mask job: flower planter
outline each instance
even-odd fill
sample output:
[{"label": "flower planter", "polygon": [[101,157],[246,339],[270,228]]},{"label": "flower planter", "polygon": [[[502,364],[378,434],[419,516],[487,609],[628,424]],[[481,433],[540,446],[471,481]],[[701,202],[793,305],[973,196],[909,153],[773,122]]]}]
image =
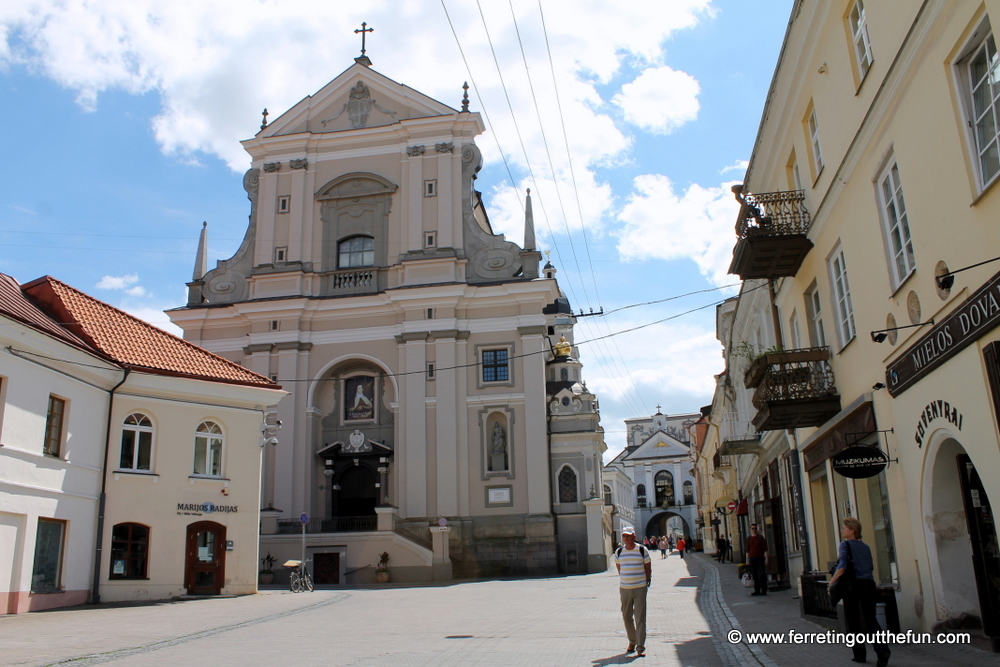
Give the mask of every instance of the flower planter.
[{"label": "flower planter", "polygon": [[263,585],[269,585],[273,583],[274,577],[274,572],[263,572],[263,571],[259,573],[259,583]]},{"label": "flower planter", "polygon": [[382,584],[389,583],[389,575],[388,571],[376,571],[376,582]]}]

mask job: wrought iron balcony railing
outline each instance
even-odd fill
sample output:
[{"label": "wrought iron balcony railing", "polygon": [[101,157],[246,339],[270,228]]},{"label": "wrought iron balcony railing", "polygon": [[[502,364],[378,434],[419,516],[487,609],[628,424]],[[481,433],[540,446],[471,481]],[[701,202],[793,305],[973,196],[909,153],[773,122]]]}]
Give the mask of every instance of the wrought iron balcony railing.
[{"label": "wrought iron balcony railing", "polygon": [[[312,518],[306,526],[306,533],[368,532],[377,530],[377,516],[352,516],[350,517]],[[299,519],[278,519],[278,534],[297,534],[302,532],[302,525]]]},{"label": "wrought iron balcony railing", "polygon": [[757,387],[751,400],[758,412],[753,421],[754,426],[761,431],[821,425],[840,410],[840,398],[837,390],[833,371],[829,363],[829,348],[808,348],[767,354],[756,361],[747,372],[746,381],[748,387]]},{"label": "wrought iron balcony railing", "polygon": [[805,194],[802,190],[783,192],[744,194],[741,186],[734,186],[734,192],[741,205],[736,231],[738,239],[729,272],[739,275],[742,279],[775,278],[795,275],[813,244],[806,236],[811,223],[811,217],[805,206]]}]

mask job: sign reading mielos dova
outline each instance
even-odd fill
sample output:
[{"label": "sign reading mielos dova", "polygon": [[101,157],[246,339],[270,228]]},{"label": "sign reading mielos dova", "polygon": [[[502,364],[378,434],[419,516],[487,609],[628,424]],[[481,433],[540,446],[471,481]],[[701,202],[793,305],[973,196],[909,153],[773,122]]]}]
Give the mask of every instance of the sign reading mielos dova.
[{"label": "sign reading mielos dova", "polygon": [[891,396],[898,396],[963,349],[1000,324],[1000,272],[994,276],[959,307],[903,353],[900,357],[886,368],[886,383]]}]

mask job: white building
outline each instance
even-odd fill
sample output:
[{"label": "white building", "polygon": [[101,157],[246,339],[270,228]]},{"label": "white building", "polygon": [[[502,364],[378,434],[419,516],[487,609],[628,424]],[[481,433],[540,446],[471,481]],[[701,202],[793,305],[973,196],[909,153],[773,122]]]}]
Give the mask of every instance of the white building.
[{"label": "white building", "polygon": [[20,287],[11,277],[0,275],[0,508],[0,572],[11,573],[0,578],[0,613],[21,613],[94,601],[160,599],[186,594],[252,593],[256,591],[260,445],[265,408],[285,395],[271,381],[176,338],[47,276]]},{"label": "white building", "polygon": [[628,436],[626,448],[607,465],[621,469],[634,483],[634,511],[636,532],[638,537],[671,535],[696,538],[697,500],[692,452],[693,443],[689,429],[700,419],[700,414],[663,415],[659,411],[651,417],[625,420]]},{"label": "white building", "polygon": [[[523,247],[494,233],[474,181],[483,161],[473,139],[485,130],[480,114],[447,106],[374,71],[365,57],[244,142],[252,164],[243,182],[251,202],[250,225],[238,253],[209,271],[203,249],[199,254],[187,306],[168,313],[189,340],[284,384],[293,394],[277,408],[283,423],[282,446],[266,452],[262,490],[264,503],[262,550],[280,558],[298,554],[299,515],[309,514],[307,552],[315,560],[317,583],[334,584],[371,580],[378,553],[389,552],[393,580],[414,580],[485,574],[586,569],[606,564],[607,540],[600,490],[600,454],[604,447],[595,398],[583,388],[578,362],[559,361],[553,348],[563,334],[572,343],[572,316],[550,266],[540,277],[530,200],[527,196]],[[566,371],[576,384],[546,392],[550,373]]]}]

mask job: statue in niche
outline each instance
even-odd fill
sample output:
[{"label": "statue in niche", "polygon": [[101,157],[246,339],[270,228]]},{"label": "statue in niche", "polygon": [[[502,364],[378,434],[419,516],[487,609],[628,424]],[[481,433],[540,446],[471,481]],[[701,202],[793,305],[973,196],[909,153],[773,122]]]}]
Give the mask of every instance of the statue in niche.
[{"label": "statue in niche", "polygon": [[506,454],[506,435],[504,430],[499,421],[496,421],[494,425],[492,436],[493,444],[493,454]]},{"label": "statue in niche", "polygon": [[494,424],[491,436],[493,449],[490,457],[489,466],[489,470],[493,472],[508,471],[507,452],[507,439],[505,430],[498,419]]}]

